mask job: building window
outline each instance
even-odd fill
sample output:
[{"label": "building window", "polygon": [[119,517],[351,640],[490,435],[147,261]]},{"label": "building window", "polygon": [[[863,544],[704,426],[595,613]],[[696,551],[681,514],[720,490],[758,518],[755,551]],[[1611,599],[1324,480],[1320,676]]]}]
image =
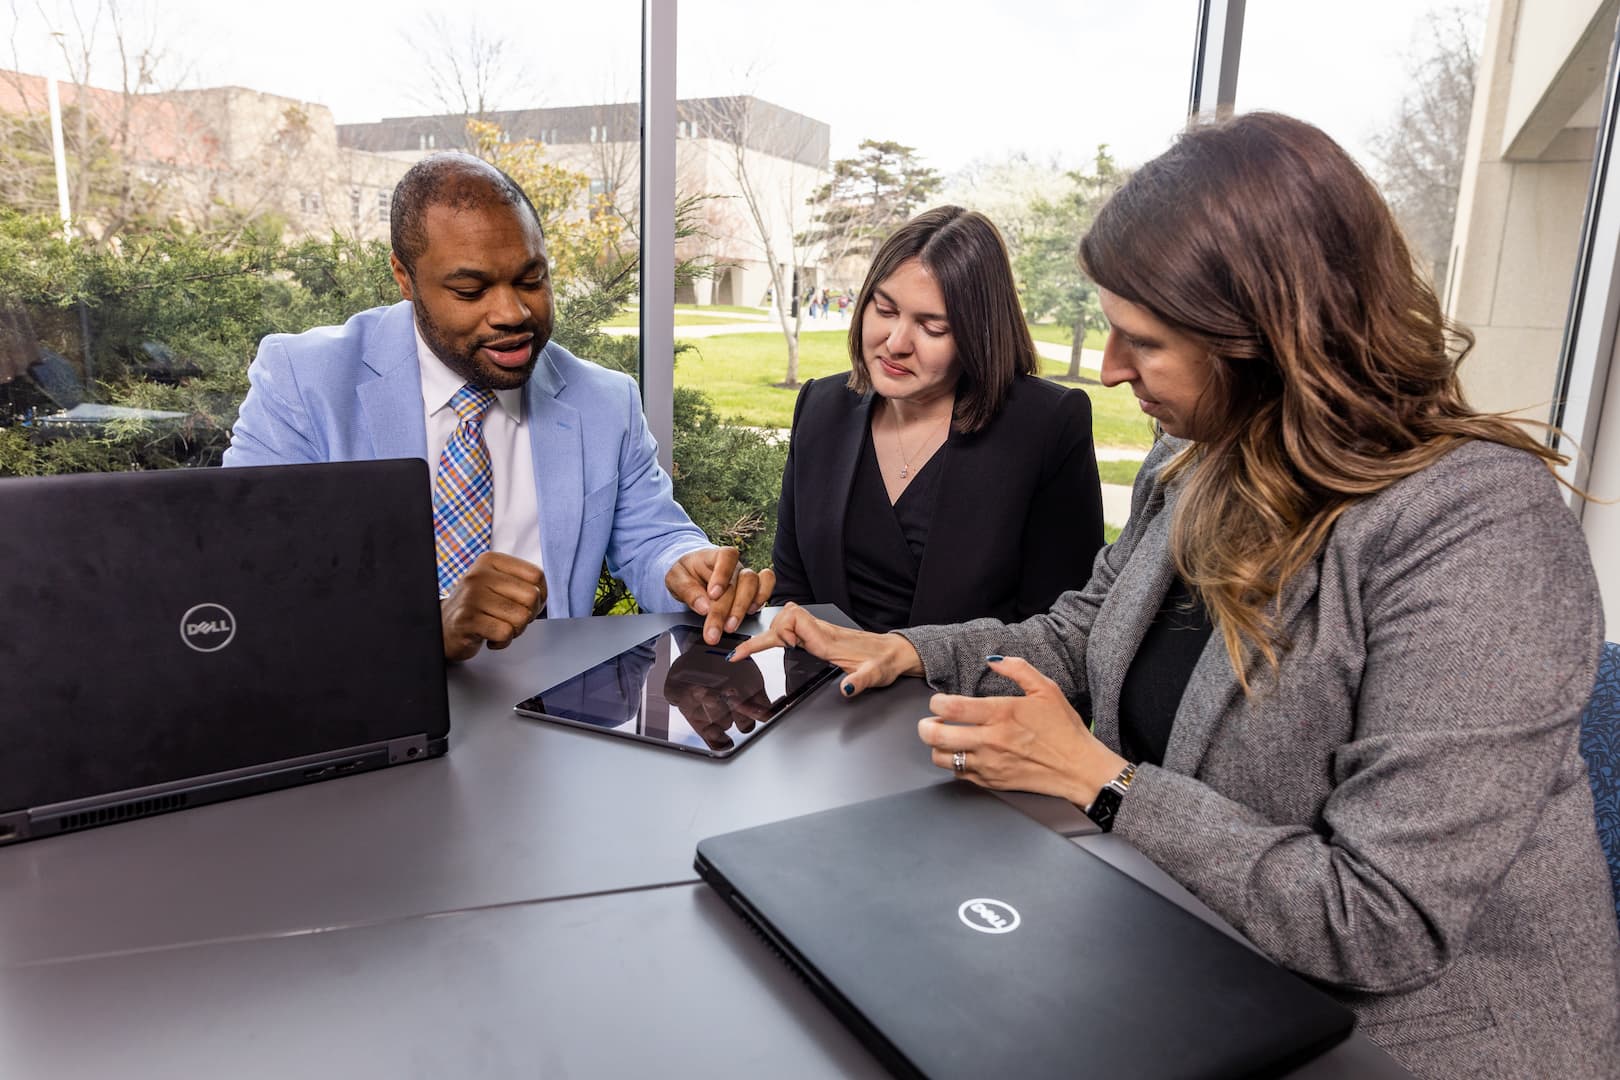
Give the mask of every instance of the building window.
[{"label": "building window", "polygon": [[377,195],[377,221],[381,223],[388,223],[390,216],[390,194],[386,191],[379,191]]},{"label": "building window", "polygon": [[358,226],[361,214],[362,194],[360,189],[356,187],[350,189],[351,220]]}]

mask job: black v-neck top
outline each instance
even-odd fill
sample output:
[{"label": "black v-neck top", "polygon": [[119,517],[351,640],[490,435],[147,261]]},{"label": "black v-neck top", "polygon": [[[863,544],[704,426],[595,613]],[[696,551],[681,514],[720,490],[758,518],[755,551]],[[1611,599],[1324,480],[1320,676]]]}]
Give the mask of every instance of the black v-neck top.
[{"label": "black v-neck top", "polygon": [[877,459],[870,425],[866,427],[845,519],[844,550],[851,617],[865,630],[881,633],[910,625],[910,612],[923,556],[938,499],[939,480],[948,446],[943,446],[918,468],[897,501],[891,505]]},{"label": "black v-neck top", "polygon": [[1181,699],[1213,628],[1205,607],[1177,574],[1144,637],[1122,684],[1119,702],[1119,731],[1122,755],[1134,763],[1162,764]]}]

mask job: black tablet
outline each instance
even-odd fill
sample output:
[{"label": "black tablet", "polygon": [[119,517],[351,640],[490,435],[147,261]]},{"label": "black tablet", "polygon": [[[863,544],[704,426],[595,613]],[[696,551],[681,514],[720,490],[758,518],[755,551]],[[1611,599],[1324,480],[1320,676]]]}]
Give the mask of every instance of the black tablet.
[{"label": "black tablet", "polygon": [[718,645],[705,644],[700,627],[680,624],[514,706],[520,715],[648,742],[713,757],[726,758],[773,725],[790,706],[836,672],[836,668],[798,649],[777,649],[733,663],[725,658],[746,636],[726,633]]}]

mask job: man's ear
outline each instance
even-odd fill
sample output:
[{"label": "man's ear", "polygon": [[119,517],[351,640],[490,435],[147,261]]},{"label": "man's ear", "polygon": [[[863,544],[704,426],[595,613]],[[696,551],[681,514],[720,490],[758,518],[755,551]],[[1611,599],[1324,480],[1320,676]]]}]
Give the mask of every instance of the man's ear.
[{"label": "man's ear", "polygon": [[401,298],[408,301],[414,301],[413,288],[413,283],[410,273],[395,253],[390,252],[389,260],[392,273],[401,294]]}]

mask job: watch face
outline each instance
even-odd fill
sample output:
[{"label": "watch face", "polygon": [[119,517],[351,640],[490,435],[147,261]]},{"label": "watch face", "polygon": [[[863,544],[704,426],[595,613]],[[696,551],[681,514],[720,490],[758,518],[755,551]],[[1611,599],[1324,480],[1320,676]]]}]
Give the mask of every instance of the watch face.
[{"label": "watch face", "polygon": [[1118,791],[1109,787],[1104,787],[1099,792],[1091,807],[1086,812],[1088,817],[1104,832],[1110,832],[1122,798]]}]

